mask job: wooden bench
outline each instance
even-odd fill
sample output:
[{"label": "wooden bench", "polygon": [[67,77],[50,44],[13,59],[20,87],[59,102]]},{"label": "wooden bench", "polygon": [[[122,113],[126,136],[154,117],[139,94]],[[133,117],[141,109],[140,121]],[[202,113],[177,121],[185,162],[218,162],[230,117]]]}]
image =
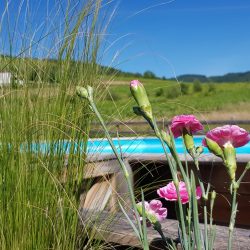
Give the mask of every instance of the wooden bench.
[{"label": "wooden bench", "polygon": [[[90,210],[82,208],[81,207],[80,211],[80,216],[81,226],[85,228],[83,229],[88,231],[90,235],[94,238],[102,241],[119,245],[135,247],[140,248],[140,243],[131,226],[125,217],[122,213],[111,213],[107,211],[102,211]],[[236,228],[234,232],[233,249],[238,250],[240,249],[245,250],[250,249],[250,230]],[[227,249],[228,228],[223,226],[216,226],[216,232],[215,249],[222,250]],[[175,239],[178,235],[177,231],[178,227],[176,220],[166,219],[162,224],[163,231],[166,237],[169,237]],[[156,231],[151,228],[148,228],[148,238],[150,249],[165,249],[163,242]],[[130,214],[131,219],[134,221],[133,217],[134,216]],[[201,223],[201,229],[203,226]]]}]

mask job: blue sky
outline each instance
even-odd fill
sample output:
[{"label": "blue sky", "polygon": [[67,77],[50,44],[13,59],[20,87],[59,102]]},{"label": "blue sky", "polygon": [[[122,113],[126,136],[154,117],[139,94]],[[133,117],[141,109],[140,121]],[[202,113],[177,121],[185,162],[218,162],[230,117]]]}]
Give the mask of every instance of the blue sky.
[{"label": "blue sky", "polygon": [[125,71],[138,72],[142,73],[146,70],[151,70],[160,76],[172,77],[171,76],[190,73],[210,75],[219,75],[231,72],[240,72],[250,70],[250,1],[234,0],[197,0],[153,1],[149,1],[143,0],[139,1],[129,0],[120,1],[114,20],[109,31],[110,36],[107,38],[111,41],[117,38],[121,38],[110,51],[109,57],[106,58],[106,63],[110,62],[113,55],[119,51],[119,55],[113,65]]},{"label": "blue sky", "polygon": [[[244,0],[171,0],[167,1],[161,0],[115,0],[111,1],[105,0],[105,2],[112,2],[103,9],[109,13],[116,7],[115,13],[104,41],[106,48],[110,47],[103,55],[101,63],[105,65],[110,65],[125,71],[142,73],[149,69],[159,76],[173,77],[174,75],[189,74],[221,75],[230,72],[242,72],[250,70],[250,1]],[[16,37],[13,39],[16,47],[21,46],[20,41],[29,43],[28,31],[23,32],[22,25],[31,29],[38,29],[34,40],[38,40],[40,35],[46,29],[50,30],[59,23],[58,19],[62,18],[61,13],[56,12],[59,1],[62,5],[65,0],[29,0],[30,6],[30,23],[22,23],[26,14],[24,7],[21,11]],[[38,57],[50,53],[45,49],[46,45],[51,46],[54,42],[53,37],[39,44],[40,47],[35,47]],[[13,28],[17,16],[18,6],[15,1],[11,1],[10,12],[10,24]],[[0,41],[0,48],[4,48],[1,42],[6,45],[8,40],[7,36]],[[50,19],[46,27],[40,24],[45,20],[47,15]],[[2,34],[7,27],[5,18]],[[54,37],[59,36],[61,31],[55,31]],[[3,5],[0,5],[0,15],[4,10]],[[72,0],[75,4],[79,0]]]}]

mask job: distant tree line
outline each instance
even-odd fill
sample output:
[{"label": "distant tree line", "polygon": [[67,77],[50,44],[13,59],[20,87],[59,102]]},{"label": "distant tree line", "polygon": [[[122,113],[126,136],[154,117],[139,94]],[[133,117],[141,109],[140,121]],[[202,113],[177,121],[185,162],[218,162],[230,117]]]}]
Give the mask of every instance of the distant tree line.
[{"label": "distant tree line", "polygon": [[[124,72],[124,71],[110,67],[100,65],[87,63],[80,61],[76,61],[72,60],[65,65],[63,61],[52,59],[23,58],[11,57],[7,55],[0,55],[0,71],[7,71],[11,72],[20,79],[33,82],[41,82],[56,83],[62,78],[62,74],[65,74],[66,71],[68,75],[66,79],[71,79],[73,80],[88,72],[88,70],[92,69],[97,70],[99,74],[110,76],[126,77],[137,78],[160,79],[165,80],[177,80],[174,78],[158,77],[153,71],[148,70],[143,73]],[[216,76],[208,77],[204,75],[192,74],[187,74],[178,76],[177,79],[181,82],[194,82],[198,81],[202,83],[213,82],[250,82],[250,71],[242,73],[229,73],[222,76]]]},{"label": "distant tree line", "polygon": [[[188,82],[194,82],[198,80],[199,81],[203,83],[210,82],[215,82],[219,83],[226,82],[250,82],[250,71],[246,71],[248,72],[238,73],[230,73],[220,76],[214,76],[208,77],[204,75],[194,74],[187,74],[178,76],[177,78],[179,81]],[[175,80],[175,78],[171,78],[170,80]]]}]

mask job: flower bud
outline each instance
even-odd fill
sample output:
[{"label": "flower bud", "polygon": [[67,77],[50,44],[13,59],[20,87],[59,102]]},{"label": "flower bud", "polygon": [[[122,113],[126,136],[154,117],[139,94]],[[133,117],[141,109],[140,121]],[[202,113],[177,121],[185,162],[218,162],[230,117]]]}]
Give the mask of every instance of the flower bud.
[{"label": "flower bud", "polygon": [[225,160],[224,162],[231,180],[235,180],[235,175],[237,167],[236,160],[236,153],[235,149],[231,143],[226,143],[224,146],[224,152]]},{"label": "flower bud", "polygon": [[195,155],[192,155],[196,152],[194,152],[195,146],[192,134],[190,134],[185,128],[183,131],[182,137],[183,136],[185,146],[187,150],[191,155],[192,157]]},{"label": "flower bud", "polygon": [[[153,200],[150,202],[144,201],[144,204],[141,202],[137,203],[136,206],[138,212],[140,216],[143,216],[143,205],[144,205],[144,209],[147,225],[148,226],[150,226],[152,224],[155,226],[157,226],[160,221],[164,220],[167,216],[167,209],[163,207],[161,201],[157,200]],[[141,219],[142,221],[142,218]]]},{"label": "flower bud", "polygon": [[83,98],[88,99],[88,92],[86,88],[79,86],[76,87],[76,92],[79,97]]},{"label": "flower bud", "polygon": [[132,94],[134,98],[141,110],[145,113],[148,118],[152,119],[152,110],[151,105],[148,98],[146,91],[143,85],[137,80],[132,80],[130,84],[130,89]]},{"label": "flower bud", "polygon": [[[155,214],[151,213],[148,212],[150,211],[147,211],[146,207],[145,209],[145,213],[146,219],[148,219],[150,223],[154,224],[154,222],[155,224],[158,220]],[[143,216],[142,203],[138,203],[140,204],[136,204],[136,207],[138,212],[140,216]]]},{"label": "flower bud", "polygon": [[88,85],[87,87],[88,97],[92,102],[93,100],[93,88],[92,87]]},{"label": "flower bud", "polygon": [[207,148],[208,146],[209,151],[213,153],[215,155],[219,157],[224,160],[224,155],[223,151],[219,145],[217,144],[218,143],[206,137],[205,140]]}]

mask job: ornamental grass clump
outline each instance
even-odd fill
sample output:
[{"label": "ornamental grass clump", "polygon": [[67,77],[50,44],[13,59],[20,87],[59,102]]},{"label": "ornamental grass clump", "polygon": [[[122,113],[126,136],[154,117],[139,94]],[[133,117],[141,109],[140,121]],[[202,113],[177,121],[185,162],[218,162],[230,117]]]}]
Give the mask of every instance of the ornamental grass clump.
[{"label": "ornamental grass clump", "polygon": [[[130,82],[130,90],[138,106],[133,108],[135,114],[144,117],[159,140],[164,151],[172,177],[172,181],[157,189],[158,198],[148,202],[144,200],[144,195],[142,189],[142,201],[137,201],[134,195],[131,179],[120,154],[115,147],[111,137],[103,120],[95,104],[93,96],[93,90],[91,87],[83,88],[78,86],[77,91],[79,96],[87,100],[91,110],[94,112],[102,125],[106,136],[120,165],[129,188],[129,193],[136,222],[135,224],[130,218],[120,203],[121,209],[130,223],[139,239],[144,250],[149,248],[147,237],[147,227],[151,226],[158,232],[162,239],[166,244],[167,249],[176,249],[178,244],[181,248],[186,250],[193,249],[201,249],[210,250],[214,249],[214,243],[216,235],[216,227],[213,223],[213,210],[216,197],[216,190],[212,189],[210,183],[204,183],[199,166],[199,158],[203,151],[203,146],[208,147],[211,153],[221,158],[226,168],[231,180],[230,190],[232,195],[231,208],[231,215],[229,223],[228,250],[232,249],[232,237],[237,211],[237,191],[244,176],[250,168],[250,162],[246,165],[245,169],[237,181],[235,177],[237,166],[235,148],[242,146],[249,142],[250,138],[249,133],[240,127],[228,125],[214,129],[208,132],[202,144],[197,147],[194,143],[193,134],[203,130],[203,126],[194,115],[180,115],[173,118],[170,125],[167,130],[161,130],[157,125],[150,102],[143,84],[136,80]],[[163,207],[161,199],[174,202],[176,203],[175,210],[178,223],[178,239],[173,239],[169,238],[164,235],[161,228],[161,223],[167,216],[167,208]],[[195,169],[184,167],[177,152],[174,138],[182,136],[186,151],[188,152],[196,167]],[[205,230],[201,230],[200,220],[203,220]],[[199,204],[202,205],[202,214],[199,208]],[[208,214],[207,208],[209,204],[210,210]]]}]

